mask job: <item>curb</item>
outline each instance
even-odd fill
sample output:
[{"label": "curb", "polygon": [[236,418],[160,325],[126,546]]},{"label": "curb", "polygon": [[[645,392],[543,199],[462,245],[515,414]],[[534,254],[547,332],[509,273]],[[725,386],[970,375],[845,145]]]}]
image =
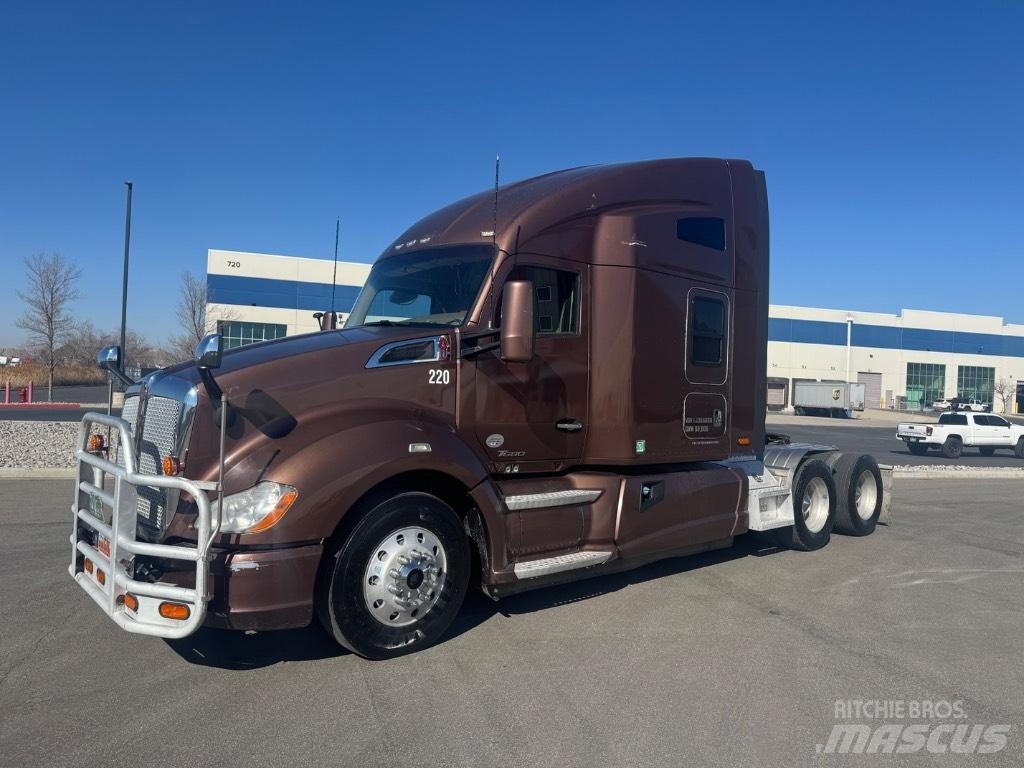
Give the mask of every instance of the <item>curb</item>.
[{"label": "curb", "polygon": [[989,468],[978,468],[960,465],[948,466],[924,465],[906,465],[893,467],[893,476],[905,479],[960,479],[964,480],[985,479],[1024,480],[1024,468],[993,467]]},{"label": "curb", "polygon": [[82,408],[81,403],[61,402],[35,401],[30,403],[0,403],[0,409],[10,409],[14,410],[25,409],[54,410],[76,410]]},{"label": "curb", "polygon": [[0,479],[67,479],[75,477],[75,468],[34,468],[0,467]]}]

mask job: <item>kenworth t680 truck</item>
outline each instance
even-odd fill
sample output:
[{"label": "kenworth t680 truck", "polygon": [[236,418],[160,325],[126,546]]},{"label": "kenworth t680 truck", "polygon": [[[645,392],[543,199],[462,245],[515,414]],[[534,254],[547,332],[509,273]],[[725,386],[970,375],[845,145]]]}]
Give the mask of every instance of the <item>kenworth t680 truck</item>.
[{"label": "kenworth t680 truck", "polygon": [[[121,418],[89,413],[82,425],[74,492],[71,575],[115,622],[128,631],[172,638],[188,635],[203,625],[249,630],[297,627],[318,620],[339,643],[368,658],[385,658],[425,647],[441,637],[458,611],[471,581],[492,597],[638,566],[658,559],[724,547],[746,531],[770,531],[784,545],[811,551],[825,546],[834,527],[852,535],[871,534],[887,502],[887,481],[871,456],[845,456],[827,446],[777,444],[765,438],[769,251],[765,176],[743,160],[673,159],[559,171],[464,199],[423,218],[398,237],[377,260],[344,328],[225,350],[217,334],[203,340],[193,361],[156,372],[128,388]],[[106,348],[100,362],[116,373],[120,351]]]}]

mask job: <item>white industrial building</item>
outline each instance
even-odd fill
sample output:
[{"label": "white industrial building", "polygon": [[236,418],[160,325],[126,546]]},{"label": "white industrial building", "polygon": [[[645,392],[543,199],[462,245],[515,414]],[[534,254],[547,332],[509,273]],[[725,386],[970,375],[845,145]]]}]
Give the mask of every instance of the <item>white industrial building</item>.
[{"label": "white industrial building", "polygon": [[[1016,412],[1024,411],[1024,325],[1005,324],[1001,317],[958,314],[904,309],[899,315],[881,313],[771,305],[769,312],[768,376],[770,408],[786,407],[792,400],[794,381],[802,380],[864,382],[866,407],[917,410],[943,398],[959,396],[978,399],[993,405],[995,411]],[[1010,392],[1005,403],[993,392],[1000,381],[1005,382]]]},{"label": "white industrial building", "polygon": [[[769,311],[768,376],[769,408],[780,409],[790,405],[796,380],[864,382],[868,408],[920,409],[939,399],[957,396],[976,398],[992,404],[995,411],[1024,412],[1024,325],[1005,324],[1001,317],[909,310],[894,314],[772,305]],[[208,251],[208,319],[216,321],[229,347],[320,329],[313,313],[331,309],[333,261],[220,250]],[[338,262],[334,291],[334,308],[346,318],[370,269],[369,263]],[[1005,403],[993,392],[1000,381],[1006,381],[1011,391]]]},{"label": "white industrial building", "polygon": [[[330,260],[209,249],[207,265],[207,323],[215,325],[224,336],[226,346],[230,348],[249,343],[320,330],[313,313],[331,310],[333,277],[336,265]],[[336,268],[336,277],[333,295],[334,307],[341,319],[346,318],[370,270],[369,264],[338,261]]]}]

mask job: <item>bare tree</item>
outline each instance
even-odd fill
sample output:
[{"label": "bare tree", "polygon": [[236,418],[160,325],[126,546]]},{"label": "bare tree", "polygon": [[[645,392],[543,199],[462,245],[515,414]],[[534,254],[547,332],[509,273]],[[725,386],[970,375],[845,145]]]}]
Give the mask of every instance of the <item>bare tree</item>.
[{"label": "bare tree", "polygon": [[35,346],[48,371],[48,398],[52,400],[53,375],[59,360],[58,349],[68,337],[71,328],[68,304],[79,297],[77,282],[81,274],[78,267],[58,253],[38,253],[24,259],[28,281],[25,291],[18,291],[18,295],[27,306],[26,312],[17,322],[17,326],[28,333],[30,343]]},{"label": "bare tree", "polygon": [[[191,358],[199,341],[215,328],[215,320],[207,315],[208,295],[206,281],[187,271],[182,274],[179,299],[176,311],[176,317],[182,332],[168,340],[169,351],[176,359],[183,360]],[[230,320],[235,318],[234,313],[221,311],[216,318],[222,320]]]},{"label": "bare tree", "polygon": [[1009,381],[1005,378],[1000,378],[993,388],[994,394],[1000,398],[1001,404],[1001,410],[1004,414],[1009,411],[1009,405],[1011,401],[1016,394],[1016,387],[1013,381]]},{"label": "bare tree", "polygon": [[95,363],[97,353],[101,347],[114,342],[110,342],[110,334],[99,332],[90,321],[82,321],[74,324],[74,328],[68,335],[66,341],[58,350],[58,357],[66,362],[84,366],[89,366]]},{"label": "bare tree", "polygon": [[181,332],[171,338],[169,343],[172,353],[179,359],[187,359],[192,356],[197,344],[207,333],[207,319],[206,315],[207,297],[206,282],[187,271],[181,275],[180,294],[176,314]]}]

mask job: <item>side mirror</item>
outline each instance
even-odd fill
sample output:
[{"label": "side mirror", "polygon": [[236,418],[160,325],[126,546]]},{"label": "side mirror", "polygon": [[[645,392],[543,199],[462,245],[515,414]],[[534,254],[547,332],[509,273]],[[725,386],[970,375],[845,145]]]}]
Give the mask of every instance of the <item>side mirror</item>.
[{"label": "side mirror", "polygon": [[97,364],[101,369],[108,370],[113,369],[120,370],[121,356],[121,348],[116,345],[110,345],[102,348],[97,355]]},{"label": "side mirror", "polygon": [[509,362],[527,362],[534,357],[534,298],[533,283],[529,281],[514,280],[506,282],[503,291],[500,336],[500,355],[503,360]]},{"label": "side mirror", "polygon": [[223,349],[223,338],[219,333],[214,333],[206,336],[200,341],[195,350],[195,362],[197,367],[201,370],[206,370],[220,368]]}]

